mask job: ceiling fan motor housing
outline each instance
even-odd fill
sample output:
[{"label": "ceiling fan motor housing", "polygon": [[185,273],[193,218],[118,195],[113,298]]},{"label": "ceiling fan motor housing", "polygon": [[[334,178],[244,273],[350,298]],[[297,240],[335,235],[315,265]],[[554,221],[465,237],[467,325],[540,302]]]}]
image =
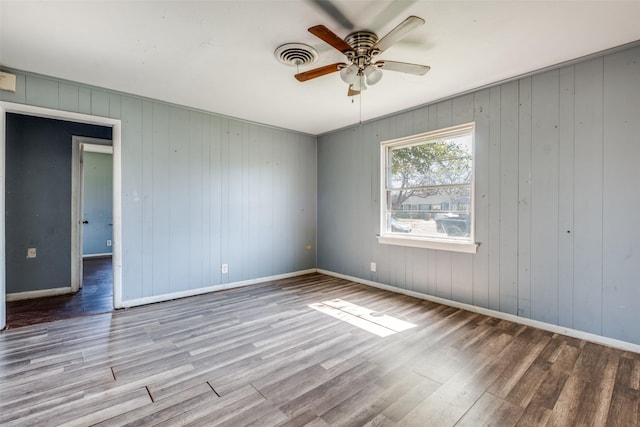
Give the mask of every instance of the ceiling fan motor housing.
[{"label": "ceiling fan motor housing", "polygon": [[378,41],[378,36],[374,33],[370,31],[357,31],[350,34],[345,38],[345,42],[350,45],[355,53],[349,59],[361,69],[363,69],[372,62],[372,57],[379,53],[374,51],[371,49]]}]

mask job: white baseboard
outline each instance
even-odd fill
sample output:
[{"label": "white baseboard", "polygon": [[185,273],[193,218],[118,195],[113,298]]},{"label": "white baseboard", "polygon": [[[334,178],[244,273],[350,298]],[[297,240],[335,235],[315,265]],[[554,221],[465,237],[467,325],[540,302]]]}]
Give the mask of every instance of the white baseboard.
[{"label": "white baseboard", "polygon": [[112,253],[102,253],[98,254],[83,254],[82,257],[83,259],[92,258],[99,258],[112,257]]},{"label": "white baseboard", "polygon": [[119,308],[125,308],[166,301],[187,297],[199,295],[222,290],[248,286],[265,282],[289,278],[317,272],[316,268],[294,272],[242,281],[216,285],[208,287],[182,291],[166,294],[123,301]]},{"label": "white baseboard", "polygon": [[48,289],[13,293],[6,294],[6,302],[8,302],[46,297],[56,296],[60,295],[71,294],[72,290],[70,286],[69,287],[65,287]]},{"label": "white baseboard", "polygon": [[531,319],[521,317],[511,314],[446,299],[379,283],[368,280],[321,269],[317,269],[318,273],[324,274],[389,291],[457,308],[501,319],[524,325],[533,327],[587,341],[631,352],[640,353],[640,345],[595,334]]}]

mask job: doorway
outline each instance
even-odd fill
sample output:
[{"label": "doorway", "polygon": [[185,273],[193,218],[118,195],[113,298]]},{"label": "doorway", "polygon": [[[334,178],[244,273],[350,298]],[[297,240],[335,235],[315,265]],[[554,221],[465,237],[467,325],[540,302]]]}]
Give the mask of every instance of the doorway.
[{"label": "doorway", "polygon": [[98,261],[91,261],[92,258],[111,258],[113,245],[113,149],[111,140],[79,136],[72,136],[72,175],[71,252],[71,283],[72,291],[76,292],[82,289],[84,264],[88,263],[94,265]]},{"label": "doorway", "polygon": [[[72,149],[71,162],[71,199],[71,240],[79,243],[72,245],[72,279],[71,294],[7,301],[7,329],[93,314],[107,313],[113,311],[113,276],[112,272],[113,210],[113,149],[111,139],[104,139],[80,136],[73,136],[71,144]],[[31,119],[28,124],[35,125],[35,121]]]},{"label": "doorway", "polygon": [[77,293],[6,302],[7,319],[6,320],[7,328],[14,328],[95,314],[110,313],[113,309],[112,261],[110,257],[106,258],[89,258],[83,260],[83,286]]},{"label": "doorway", "polygon": [[[91,125],[105,126],[112,129],[113,163],[113,237],[112,241],[113,259],[111,269],[113,280],[113,287],[112,308],[122,308],[122,300],[121,223],[121,120],[88,115],[77,113],[73,113],[26,105],[4,102],[0,102],[0,210],[6,212],[6,182],[8,178],[6,164],[6,134],[7,114],[13,113]],[[7,283],[5,279],[7,270],[6,219],[4,215],[0,221],[0,240],[5,244],[0,244],[0,329],[6,328],[6,305]]]}]

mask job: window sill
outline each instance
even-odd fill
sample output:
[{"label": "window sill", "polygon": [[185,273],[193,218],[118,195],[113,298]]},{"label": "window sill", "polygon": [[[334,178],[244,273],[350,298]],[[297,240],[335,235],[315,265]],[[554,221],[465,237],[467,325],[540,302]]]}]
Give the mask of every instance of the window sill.
[{"label": "window sill", "polygon": [[417,238],[398,236],[382,236],[378,235],[377,237],[380,244],[386,244],[411,247],[423,248],[449,251],[475,254],[479,245],[478,243],[466,242],[460,242],[436,240],[429,240]]}]

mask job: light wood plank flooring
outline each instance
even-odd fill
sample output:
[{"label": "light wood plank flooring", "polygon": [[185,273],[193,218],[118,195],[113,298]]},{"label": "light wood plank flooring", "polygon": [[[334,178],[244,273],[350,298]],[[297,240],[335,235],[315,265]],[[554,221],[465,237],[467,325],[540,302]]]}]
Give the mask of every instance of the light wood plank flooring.
[{"label": "light wood plank flooring", "polygon": [[[53,425],[161,425],[362,426],[472,426],[491,425],[638,426],[640,394],[640,356],[556,334],[372,288],[319,274],[310,275],[114,312],[8,330],[0,333],[0,426]],[[389,333],[383,338],[361,327]],[[403,331],[408,322],[417,326]]]}]

